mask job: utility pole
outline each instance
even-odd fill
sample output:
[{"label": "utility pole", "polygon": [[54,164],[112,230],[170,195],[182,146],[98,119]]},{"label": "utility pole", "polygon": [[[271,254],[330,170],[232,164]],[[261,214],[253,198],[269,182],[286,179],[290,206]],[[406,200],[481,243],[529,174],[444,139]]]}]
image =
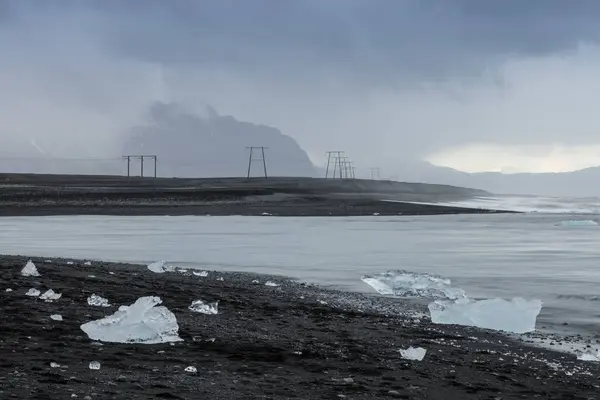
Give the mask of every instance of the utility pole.
[{"label": "utility pole", "polygon": [[[247,179],[250,179],[251,171],[252,161],[262,161],[264,176],[265,179],[269,179],[268,178],[266,163],[266,159],[264,150],[269,148],[268,147],[260,146],[248,146],[250,147],[245,147],[250,150],[249,151],[249,158],[247,175]],[[260,149],[261,157],[262,158],[253,159],[254,150],[257,150]]]},{"label": "utility pole", "polygon": [[157,155],[126,155],[121,158],[127,161],[127,177],[131,177],[131,159],[140,159],[140,177],[144,177],[144,158],[148,158],[154,161],[154,179],[158,178],[157,177]]},{"label": "utility pole", "polygon": [[[337,172],[337,167],[336,160],[340,158],[344,152],[342,151],[327,151],[326,153],[328,157],[327,160],[326,175],[325,179],[329,178],[329,172],[332,159],[334,163],[334,169],[333,173],[332,178],[335,178],[336,170]],[[334,155],[334,154],[338,156],[334,156]]]},{"label": "utility pole", "polygon": [[380,179],[380,175],[381,169],[378,167],[372,167],[371,169],[370,167],[371,175],[371,180],[378,179]]}]

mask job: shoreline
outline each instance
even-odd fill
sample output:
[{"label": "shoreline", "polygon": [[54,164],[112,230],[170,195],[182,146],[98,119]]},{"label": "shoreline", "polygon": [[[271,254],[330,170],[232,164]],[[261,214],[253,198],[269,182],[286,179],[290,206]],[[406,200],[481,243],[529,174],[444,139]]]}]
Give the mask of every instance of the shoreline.
[{"label": "shoreline", "polygon": [[[0,346],[0,398],[69,398],[74,394],[79,397],[127,399],[168,398],[256,399],[389,398],[434,399],[533,398],[556,399],[597,397],[600,364],[576,361],[575,356],[530,346],[495,332],[474,328],[431,324],[428,317],[419,316],[413,304],[397,299],[325,289],[278,277],[254,274],[210,271],[206,277],[195,276],[189,271],[157,274],[140,265],[93,261],[87,266],[83,261],[32,257],[41,277],[23,277],[20,273],[29,256],[0,256],[1,304],[3,315]],[[94,343],[78,326],[114,313],[120,305],[130,305],[141,296],[159,296],[177,318],[181,343],[157,345]],[[219,300],[219,313],[215,315],[196,314],[188,310],[189,303],[199,299],[210,302]],[[29,288],[50,289],[62,294],[62,298],[50,303],[24,295]],[[398,352],[410,346],[426,348],[427,352],[423,361],[407,361]],[[94,293],[107,298],[113,307],[90,307],[85,300]],[[89,361],[101,362],[101,370],[89,370]],[[50,314],[62,314],[64,321],[52,321]],[[197,373],[184,372],[187,366],[197,367]],[[280,286],[265,286],[267,280],[275,282]],[[59,368],[50,367],[51,362],[61,364]]]}]

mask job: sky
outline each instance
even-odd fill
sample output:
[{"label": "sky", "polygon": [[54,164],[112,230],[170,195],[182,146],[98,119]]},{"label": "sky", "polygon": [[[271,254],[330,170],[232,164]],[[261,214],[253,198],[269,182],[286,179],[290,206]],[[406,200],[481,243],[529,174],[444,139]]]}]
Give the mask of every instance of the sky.
[{"label": "sky", "polygon": [[408,161],[424,160],[466,171],[559,172],[600,165],[599,105],[600,95],[600,2],[593,0],[170,0],[0,0],[0,135],[2,156],[21,156],[34,146],[40,154],[62,157],[106,157],[118,154],[122,137],[133,126],[141,122],[154,101],[178,102],[199,113],[210,103],[220,114],[230,114],[241,120],[273,126],[297,140],[317,165],[324,163],[326,150],[344,150],[361,168],[380,167],[390,175]]}]

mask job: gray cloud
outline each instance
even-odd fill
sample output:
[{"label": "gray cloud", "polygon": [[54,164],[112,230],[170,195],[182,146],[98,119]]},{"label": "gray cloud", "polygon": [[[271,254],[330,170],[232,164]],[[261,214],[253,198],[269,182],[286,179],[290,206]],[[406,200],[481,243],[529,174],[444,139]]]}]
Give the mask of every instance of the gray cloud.
[{"label": "gray cloud", "polygon": [[252,122],[270,124],[293,136],[316,158],[329,148],[343,147],[365,164],[383,162],[393,168],[395,158],[420,157],[450,147],[479,142],[513,144],[594,143],[593,125],[586,122],[595,112],[589,106],[598,100],[589,88],[600,60],[595,45],[600,38],[600,2],[589,0],[453,0],[170,0],[57,0],[41,2],[30,0],[7,0],[0,3],[0,83],[3,87],[0,104],[12,113],[0,123],[1,131],[36,137],[36,142],[59,153],[73,150],[106,154],[114,152],[120,135],[136,122],[153,101],[174,101],[198,107],[210,102],[220,111]]}]

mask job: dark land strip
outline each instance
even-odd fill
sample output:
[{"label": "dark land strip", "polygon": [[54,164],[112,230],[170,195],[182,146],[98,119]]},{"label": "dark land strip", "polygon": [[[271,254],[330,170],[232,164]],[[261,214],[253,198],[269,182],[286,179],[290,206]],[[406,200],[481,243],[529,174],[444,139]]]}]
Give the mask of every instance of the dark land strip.
[{"label": "dark land strip", "polygon": [[[280,278],[238,273],[210,272],[206,278],[188,272],[152,273],[144,266],[96,262],[86,266],[82,261],[34,258],[41,277],[24,277],[19,273],[29,258],[13,256],[0,256],[0,399],[35,399],[183,399],[441,399],[600,399],[599,364],[577,361],[574,356],[530,347],[493,332],[465,327],[433,325],[426,316],[415,316],[414,306],[403,300],[325,290]],[[166,307],[177,316],[182,343],[156,345],[101,343],[91,341],[80,328],[81,324],[114,313],[120,305],[130,305],[142,296],[159,296]],[[196,299],[219,302],[219,315],[193,314],[187,307]],[[63,296],[51,303],[24,295],[30,288],[52,289]],[[427,353],[423,361],[409,361],[402,358],[398,350],[409,346],[426,348]],[[86,300],[92,293],[107,298],[113,306],[106,308],[89,306]],[[101,370],[89,370],[90,361],[101,362]],[[52,314],[62,314],[63,322],[50,319]],[[278,287],[265,286],[267,279],[279,283]],[[197,373],[184,372],[187,366],[197,367]],[[49,363],[57,363],[62,367],[52,368]]]},{"label": "dark land strip", "polygon": [[276,177],[268,179],[218,178],[193,179],[167,178],[133,178],[108,176],[0,174],[0,216],[96,215],[262,215],[285,216],[335,216],[477,214],[507,211],[454,207],[431,204],[416,204],[412,202],[423,202],[432,203],[466,199],[490,194],[479,190],[440,185],[363,180],[341,180],[310,178],[282,178]]}]

